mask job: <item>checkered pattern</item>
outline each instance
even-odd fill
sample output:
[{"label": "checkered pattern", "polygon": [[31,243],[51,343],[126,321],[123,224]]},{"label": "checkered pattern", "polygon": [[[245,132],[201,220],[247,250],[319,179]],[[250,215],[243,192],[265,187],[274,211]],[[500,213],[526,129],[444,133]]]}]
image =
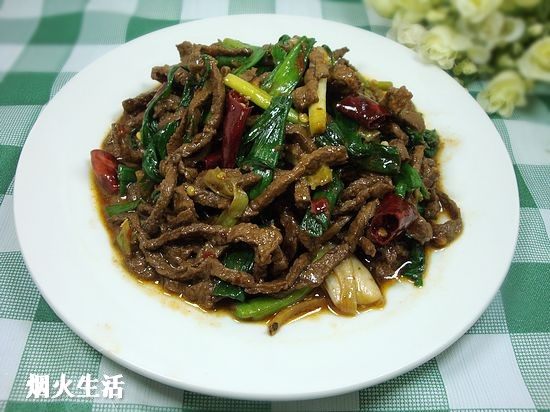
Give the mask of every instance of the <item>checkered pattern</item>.
[{"label": "checkered pattern", "polygon": [[[23,262],[13,225],[13,178],[22,146],[41,109],[70,78],[87,64],[114,47],[146,33],[184,21],[228,14],[251,13],[282,13],[321,17],[354,25],[382,34],[387,32],[389,22],[357,0],[168,0],[156,2],[144,0],[27,0],[0,0],[0,410],[136,411],[215,411],[230,410],[325,411],[352,410],[539,410],[550,408],[550,86],[540,87],[527,107],[518,110],[510,120],[492,116],[513,161],[520,193],[521,219],[517,249],[506,281],[487,311],[462,339],[442,354],[409,373],[372,388],[328,399],[299,402],[254,402],[227,400],[174,389],[143,378],[103,357],[82,341],[63,324],[39,295]],[[55,399],[32,401],[26,399],[28,373],[48,373],[56,380],[63,371],[70,380],[87,373],[99,378],[104,374],[123,373],[126,391],[123,400],[113,402],[102,399]],[[470,91],[474,96],[483,85],[475,83]]]}]

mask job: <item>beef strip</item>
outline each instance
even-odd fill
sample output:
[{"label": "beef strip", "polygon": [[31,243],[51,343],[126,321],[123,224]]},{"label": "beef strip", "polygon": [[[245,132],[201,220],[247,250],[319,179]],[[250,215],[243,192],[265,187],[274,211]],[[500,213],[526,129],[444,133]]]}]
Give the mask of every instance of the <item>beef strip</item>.
[{"label": "beef strip", "polygon": [[425,124],[422,115],[418,112],[416,110],[412,102],[412,94],[404,85],[398,89],[393,87],[388,90],[382,100],[382,105],[386,106],[395,117],[398,122],[411,127],[419,131],[425,131]]},{"label": "beef strip", "polygon": [[135,115],[139,112],[144,111],[148,104],[151,99],[156,95],[157,89],[151,91],[142,93],[137,96],[133,98],[128,98],[122,102],[122,106],[125,112],[129,114]]},{"label": "beef strip", "polygon": [[422,165],[424,157],[425,146],[423,145],[415,145],[412,151],[411,160],[411,166],[415,169],[420,172]]},{"label": "beef strip", "polygon": [[[189,143],[184,143],[171,154],[172,161],[177,164],[181,158],[188,157],[207,146],[213,138],[221,122],[223,114],[225,98],[225,87],[219,70],[216,65],[211,59],[206,63],[210,65],[210,76],[205,87],[212,90],[211,104],[208,116],[206,120],[202,131],[195,134]],[[198,95],[196,92],[194,98]]]},{"label": "beef strip", "polygon": [[286,276],[272,281],[259,282],[253,286],[245,288],[245,292],[251,294],[271,294],[276,293],[290,289],[303,271],[307,268],[311,261],[311,257],[308,253],[304,253],[295,259]]},{"label": "beef strip", "polygon": [[294,189],[294,200],[296,207],[301,209],[305,209],[310,206],[311,198],[310,191],[309,187],[305,178],[300,178],[295,182]]},{"label": "beef strip", "polygon": [[362,88],[362,82],[358,77],[356,69],[351,66],[347,60],[342,58],[336,62],[336,64],[331,68],[328,83],[330,89],[334,90],[341,95],[346,95],[358,93]]},{"label": "beef strip", "polygon": [[299,229],[298,225],[296,221],[289,210],[287,208],[280,213],[279,219],[280,223],[284,229],[284,233],[282,245],[283,250],[289,259],[293,259],[296,254],[298,246],[298,235]]},{"label": "beef strip", "polygon": [[319,248],[326,243],[339,234],[342,230],[350,221],[353,217],[344,215],[345,216],[338,216],[331,225],[320,237],[316,239],[316,248]]},{"label": "beef strip", "polygon": [[310,153],[316,150],[317,146],[314,141],[307,126],[303,125],[289,123],[285,127],[285,133],[291,137],[300,147],[304,153]]},{"label": "beef strip", "polygon": [[379,200],[374,200],[361,207],[361,208],[350,225],[350,228],[345,236],[344,241],[349,245],[349,249],[352,254],[356,247],[360,237],[362,237],[366,227],[372,218],[379,203]]},{"label": "beef strip", "polygon": [[369,173],[355,180],[348,185],[342,192],[340,197],[341,201],[344,201],[352,199],[358,196],[358,194],[364,190],[371,188],[376,184],[381,182],[389,185],[393,184],[392,183],[391,177],[374,174]]},{"label": "beef strip", "polygon": [[332,248],[323,256],[310,264],[301,273],[297,282],[297,288],[304,287],[304,286],[315,287],[321,285],[326,277],[336,266],[350,255],[349,245],[347,243],[343,243]]},{"label": "beef strip", "polygon": [[346,214],[353,211],[358,210],[368,199],[375,198],[381,198],[387,193],[393,190],[393,185],[386,182],[378,182],[373,185],[362,190],[353,198],[342,202],[340,206],[335,210],[334,214],[337,215]]},{"label": "beef strip", "polygon": [[216,299],[216,298],[212,296],[214,285],[213,281],[210,279],[201,280],[197,282],[181,282],[164,278],[163,285],[164,289],[171,293],[181,296],[186,300],[197,304],[205,309],[213,309]]},{"label": "beef strip", "polygon": [[398,242],[393,242],[388,245],[379,247],[376,257],[370,264],[371,271],[374,276],[379,279],[389,279],[394,278],[397,270],[405,263],[409,256],[408,249],[402,244]]},{"label": "beef strip", "polygon": [[406,233],[414,239],[418,241],[419,243],[424,244],[432,239],[433,233],[432,227],[430,223],[425,220],[422,216],[418,216],[416,220],[411,223],[408,227]]},{"label": "beef strip", "polygon": [[320,79],[329,77],[330,61],[325,50],[321,47],[314,47],[309,56],[309,65],[304,76],[304,85],[297,88],[292,92],[293,104],[300,111],[305,111],[311,104],[316,103],[319,99],[317,94],[318,84]]},{"label": "beef strip", "polygon": [[157,274],[152,267],[148,265],[142,252],[138,250],[125,258],[125,262],[128,267],[139,279],[151,281],[157,279],[158,275]]},{"label": "beef strip", "polygon": [[462,233],[463,227],[460,210],[454,201],[445,193],[438,191],[436,191],[443,209],[449,214],[450,219],[442,224],[431,223],[433,230],[433,237],[431,241],[432,244],[437,247],[444,247],[458,237]]},{"label": "beef strip", "polygon": [[[151,78],[162,83],[166,83],[168,74],[172,66],[166,65],[162,66],[156,66],[152,68],[151,73]],[[175,84],[179,85],[180,87],[185,85],[189,79],[189,72],[182,68],[178,68],[174,74],[174,80]]]},{"label": "beef strip", "polygon": [[143,229],[150,234],[156,233],[159,227],[166,209],[172,199],[177,182],[177,171],[176,166],[171,163],[162,162],[165,166],[160,169],[164,169],[165,177],[160,184],[158,188],[160,194],[149,216],[142,224]]},{"label": "beef strip", "polygon": [[437,192],[435,188],[431,188],[433,189],[429,189],[430,198],[429,199],[425,206],[424,213],[425,218],[429,220],[435,219],[441,210],[441,206]]},{"label": "beef strip", "polygon": [[332,57],[334,61],[337,61],[343,57],[348,51],[349,53],[349,48],[345,47],[343,47],[338,49],[337,49],[332,52]]},{"label": "beef strip", "polygon": [[256,76],[257,68],[254,67],[243,72],[238,75],[239,77],[248,82],[251,82]]},{"label": "beef strip", "polygon": [[405,145],[402,140],[401,140],[397,138],[389,141],[389,145],[396,148],[399,154],[401,161],[405,161],[409,159],[409,154],[407,149]]},{"label": "beef strip", "polygon": [[421,170],[421,174],[424,184],[428,189],[433,187],[439,179],[439,172],[437,164],[433,159],[425,157],[422,162]]},{"label": "beef strip", "polygon": [[208,46],[202,45],[200,46],[201,53],[216,57],[219,56],[249,56],[253,51],[249,48],[229,48],[219,43],[215,43]]},{"label": "beef strip", "polygon": [[250,218],[257,215],[262,209],[273,201],[278,196],[285,192],[291,184],[303,176],[313,173],[323,164],[332,165],[341,164],[347,160],[347,150],[342,146],[327,146],[318,149],[312,153],[304,155],[293,169],[286,171],[275,177],[273,181],[257,198],[250,202],[242,217],[245,218]]},{"label": "beef strip", "polygon": [[[143,154],[141,149],[132,147],[131,140],[135,138],[132,135],[142,122],[133,120],[138,118],[135,116],[124,115],[119,122],[113,124],[110,132],[106,146],[109,152],[113,154],[116,158],[120,159],[125,163],[140,164]],[[142,115],[138,117],[142,120]]]},{"label": "beef strip", "polygon": [[389,122],[383,126],[383,130],[385,133],[393,135],[396,139],[398,139],[405,145],[407,145],[409,141],[409,137],[408,136],[401,128],[397,123],[393,122]]}]

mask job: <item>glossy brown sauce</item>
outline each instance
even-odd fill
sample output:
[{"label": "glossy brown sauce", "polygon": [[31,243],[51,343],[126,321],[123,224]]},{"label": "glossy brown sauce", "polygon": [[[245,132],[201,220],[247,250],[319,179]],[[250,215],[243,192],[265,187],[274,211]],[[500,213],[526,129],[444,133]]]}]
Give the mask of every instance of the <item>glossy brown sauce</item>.
[{"label": "glossy brown sauce", "polygon": [[[116,257],[116,261],[125,271],[129,277],[140,284],[147,284],[154,287],[158,292],[159,296],[164,295],[180,299],[187,304],[196,308],[202,311],[217,315],[232,317],[236,322],[252,322],[237,319],[232,314],[234,308],[234,304],[227,300],[220,302],[216,308],[212,310],[206,310],[195,304],[186,300],[180,295],[175,294],[168,291],[163,288],[158,280],[153,280],[149,281],[137,278],[129,268],[124,264],[125,258],[116,243],[116,227],[108,222],[106,215],[104,211],[106,205],[110,204],[111,199],[118,198],[118,195],[113,195],[112,198],[101,191],[96,182],[92,172],[90,172],[90,176],[92,191],[92,195],[96,203],[98,215],[103,225],[109,234],[111,241],[111,246]],[[307,313],[301,314],[292,320],[291,322],[308,317],[324,314],[332,313],[333,315],[349,317],[350,316],[340,312],[335,306],[322,288],[318,287],[312,291],[309,297],[320,297],[324,298],[324,303],[322,307]],[[375,278],[383,297],[383,299],[370,305],[358,307],[358,311],[362,312],[381,309],[385,306],[387,291],[391,286],[399,282],[407,282],[413,284],[408,279],[398,278],[398,270],[391,277],[385,278]],[[434,248],[430,247],[426,247],[425,261],[426,267],[424,278],[425,280],[428,273],[429,260]],[[268,324],[273,316],[255,322]]]},{"label": "glossy brown sauce", "polygon": [[[221,316],[229,316],[238,322],[251,322],[268,324],[276,314],[260,321],[240,320],[233,316],[234,304],[228,299],[218,303],[216,309],[206,310],[198,305],[186,300],[180,295],[165,290],[161,285],[159,280],[153,280],[149,281],[137,278],[133,273],[124,263],[124,256],[116,244],[116,227],[110,224],[104,211],[106,205],[111,204],[113,199],[124,200],[117,195],[110,196],[103,193],[97,184],[92,171],[90,177],[93,197],[96,203],[98,214],[102,223],[109,234],[111,241],[111,246],[115,254],[117,262],[133,280],[141,284],[148,284],[158,290],[159,296],[164,295],[176,298],[204,312]],[[383,299],[370,305],[358,307],[358,312],[383,309],[386,302],[387,291],[394,284],[401,282],[414,283],[407,278],[399,277],[400,267],[391,276],[384,278],[373,276],[380,289]],[[335,306],[322,287],[318,287],[307,297],[324,297],[324,305],[320,308],[293,318],[289,323],[308,317],[331,313],[335,315],[349,317],[349,315],[341,313]],[[428,269],[432,254],[436,247],[425,245],[425,269],[423,278],[425,281],[429,273]],[[446,140],[440,136],[438,152],[434,159],[439,167]],[[449,217],[445,211],[440,211],[437,221],[445,221]],[[436,186],[442,190],[443,183],[441,174]],[[369,263],[365,256],[359,257],[364,263]],[[457,140],[450,140],[451,145],[458,145]]]}]

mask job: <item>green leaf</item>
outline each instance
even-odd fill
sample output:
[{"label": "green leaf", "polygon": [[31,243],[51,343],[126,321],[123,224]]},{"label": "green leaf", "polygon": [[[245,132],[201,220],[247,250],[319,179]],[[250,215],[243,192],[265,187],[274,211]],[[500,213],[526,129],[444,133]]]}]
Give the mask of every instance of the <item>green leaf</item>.
[{"label": "green leaf", "polygon": [[423,183],[422,179],[418,171],[412,167],[409,163],[404,163],[401,168],[400,172],[394,179],[395,189],[395,193],[401,197],[405,197],[407,193],[408,193],[418,188],[425,200],[429,198],[429,194],[426,188]]},{"label": "green leaf", "polygon": [[408,278],[414,282],[414,285],[418,287],[423,285],[423,276],[425,269],[425,254],[424,247],[417,242],[411,241],[410,249],[410,253],[408,262],[403,265],[401,270],[400,275]]},{"label": "green leaf", "polygon": [[274,175],[274,171],[271,169],[253,168],[253,172],[261,176],[261,180],[253,187],[250,190],[248,195],[250,200],[252,200],[259,196],[271,183],[273,180]]},{"label": "green leaf", "polygon": [[127,191],[127,187],[129,184],[137,181],[136,173],[135,169],[129,167],[119,162],[117,169],[117,176],[119,183],[119,196],[125,196]]},{"label": "green leaf", "polygon": [[417,145],[425,145],[425,149],[424,152],[425,156],[432,158],[436,156],[439,146],[439,135],[435,129],[431,130],[424,130],[423,132],[419,132],[411,128],[407,128],[406,131],[409,136],[409,147],[411,148]]},{"label": "green leaf", "polygon": [[246,301],[246,294],[242,288],[228,283],[220,279],[216,279],[214,288],[212,294],[214,296],[229,298],[235,300],[242,302]]},{"label": "green leaf", "polygon": [[316,39],[303,36],[284,58],[275,68],[261,86],[273,96],[284,95],[289,95],[298,84],[307,66],[307,61]]},{"label": "green leaf", "polygon": [[244,159],[243,164],[259,168],[264,168],[275,169],[279,160],[281,150],[285,134],[285,128],[286,120],[292,101],[291,96],[276,96],[272,100],[267,110],[263,113],[243,139],[244,146],[252,141],[252,146],[249,153]]},{"label": "green leaf", "polygon": [[123,213],[135,210],[141,202],[141,198],[137,200],[131,201],[130,202],[118,203],[106,206],[105,210],[108,216],[110,217]]}]

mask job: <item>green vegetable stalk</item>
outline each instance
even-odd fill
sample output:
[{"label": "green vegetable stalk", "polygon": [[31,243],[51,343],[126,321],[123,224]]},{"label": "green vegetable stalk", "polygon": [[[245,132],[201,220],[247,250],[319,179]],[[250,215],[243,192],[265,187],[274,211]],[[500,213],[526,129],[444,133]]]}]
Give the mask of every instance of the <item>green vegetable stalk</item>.
[{"label": "green vegetable stalk", "polygon": [[242,163],[253,167],[275,169],[277,165],[280,155],[280,150],[282,146],[285,133],[285,125],[292,101],[291,96],[279,96],[274,97],[268,109],[263,113],[250,130],[243,138],[242,144],[247,145],[251,143],[252,147]]},{"label": "green vegetable stalk", "polygon": [[135,210],[141,202],[141,198],[136,200],[122,203],[116,203],[105,207],[105,210],[108,216],[111,217],[123,213]]},{"label": "green vegetable stalk", "polygon": [[135,170],[119,162],[117,169],[117,176],[119,183],[119,196],[125,196],[127,191],[127,187],[129,184],[137,181]]},{"label": "green vegetable stalk", "polygon": [[282,47],[291,39],[290,36],[289,36],[285,34],[279,38],[278,42],[272,46],[270,51],[275,65],[277,65],[283,61],[287,54],[286,50]]},{"label": "green vegetable stalk", "polygon": [[269,296],[261,296],[242,303],[237,303],[235,307],[235,316],[240,319],[253,320],[260,320],[277,312],[282,309],[295,303],[303,299],[311,292],[311,288],[306,287],[295,291],[283,298],[277,298]]},{"label": "green vegetable stalk", "polygon": [[159,130],[157,122],[153,118],[153,114],[154,108],[159,101],[169,95],[173,87],[175,73],[180,66],[176,64],[169,69],[166,83],[161,91],[149,102],[145,111],[141,129],[141,138],[144,149],[142,164],[142,168],[145,174],[154,182],[159,182],[162,178],[158,169],[160,161],[166,156],[166,145],[169,139],[177,127],[178,123],[174,122],[170,123],[163,128]]},{"label": "green vegetable stalk", "polygon": [[[223,79],[225,85],[230,88],[236,91],[251,101],[259,107],[266,110],[269,107],[272,100],[272,96],[264,90],[259,88],[243,79],[229,72]],[[291,108],[288,115],[288,120],[293,123],[307,123],[308,121],[306,114],[296,112],[295,110]]]},{"label": "green vegetable stalk", "polygon": [[291,93],[298,84],[307,66],[307,61],[316,39],[303,36],[293,48],[288,53],[284,58],[275,68],[261,86],[273,96],[286,95]]},{"label": "green vegetable stalk", "polygon": [[328,206],[328,210],[314,214],[311,209],[307,210],[301,223],[301,228],[307,232],[310,236],[319,237],[327,230],[331,222],[330,215],[333,211],[341,193],[344,187],[344,185],[338,173],[333,173],[332,181],[322,189],[316,190],[312,197],[312,205],[314,205],[316,201],[326,199]]},{"label": "green vegetable stalk", "polygon": [[325,133],[316,138],[316,142],[319,146],[334,145],[344,145],[354,164],[365,170],[383,174],[394,174],[399,172],[401,163],[399,154],[396,148],[372,142],[365,142],[358,131],[358,125],[353,120],[349,119],[338,113],[336,113],[332,122],[328,124]]},{"label": "green vegetable stalk", "polygon": [[153,118],[154,108],[158,102],[168,96],[172,90],[175,73],[180,66],[176,64],[170,68],[167,76],[167,80],[161,91],[155,95],[155,97],[149,102],[145,111],[141,129],[141,138],[143,146],[148,147],[153,135],[157,130],[157,125]]},{"label": "green vegetable stalk", "polygon": [[422,144],[426,146],[424,152],[425,156],[432,158],[436,156],[439,146],[439,138],[438,134],[436,130],[424,130],[423,132],[419,132],[408,127],[406,131],[409,136],[409,143],[410,147]]},{"label": "green vegetable stalk", "polygon": [[416,242],[412,242],[410,250],[409,260],[403,267],[400,273],[400,275],[408,278],[413,281],[415,286],[419,287],[423,285],[423,276],[425,269],[425,252],[424,248],[420,243]]},{"label": "green vegetable stalk", "polygon": [[[222,262],[227,268],[250,273],[254,265],[254,261],[255,255],[253,250],[247,245],[242,244],[232,247],[225,255]],[[228,283],[217,278],[213,292],[213,296],[225,297],[243,302],[246,298],[246,294],[242,288]]]},{"label": "green vegetable stalk", "polygon": [[253,187],[250,190],[248,194],[250,200],[252,200],[259,196],[269,185],[273,180],[274,175],[274,171],[271,169],[253,168],[253,172],[261,176],[261,180]]},{"label": "green vegetable stalk", "polygon": [[416,189],[419,189],[424,199],[429,199],[429,194],[426,188],[418,171],[412,167],[409,163],[402,164],[400,173],[394,178],[395,189],[395,193],[401,197],[405,197],[407,193]]},{"label": "green vegetable stalk", "polygon": [[[229,65],[234,66],[238,66],[233,72],[236,76],[255,66],[260,62],[266,53],[266,50],[262,47],[255,46],[244,43],[234,39],[226,38],[222,42],[223,45],[228,48],[247,48],[253,51],[252,52],[251,55],[243,58],[237,59],[234,57],[228,60]],[[220,55],[217,59],[219,66],[220,64],[220,57],[225,57]]]}]

